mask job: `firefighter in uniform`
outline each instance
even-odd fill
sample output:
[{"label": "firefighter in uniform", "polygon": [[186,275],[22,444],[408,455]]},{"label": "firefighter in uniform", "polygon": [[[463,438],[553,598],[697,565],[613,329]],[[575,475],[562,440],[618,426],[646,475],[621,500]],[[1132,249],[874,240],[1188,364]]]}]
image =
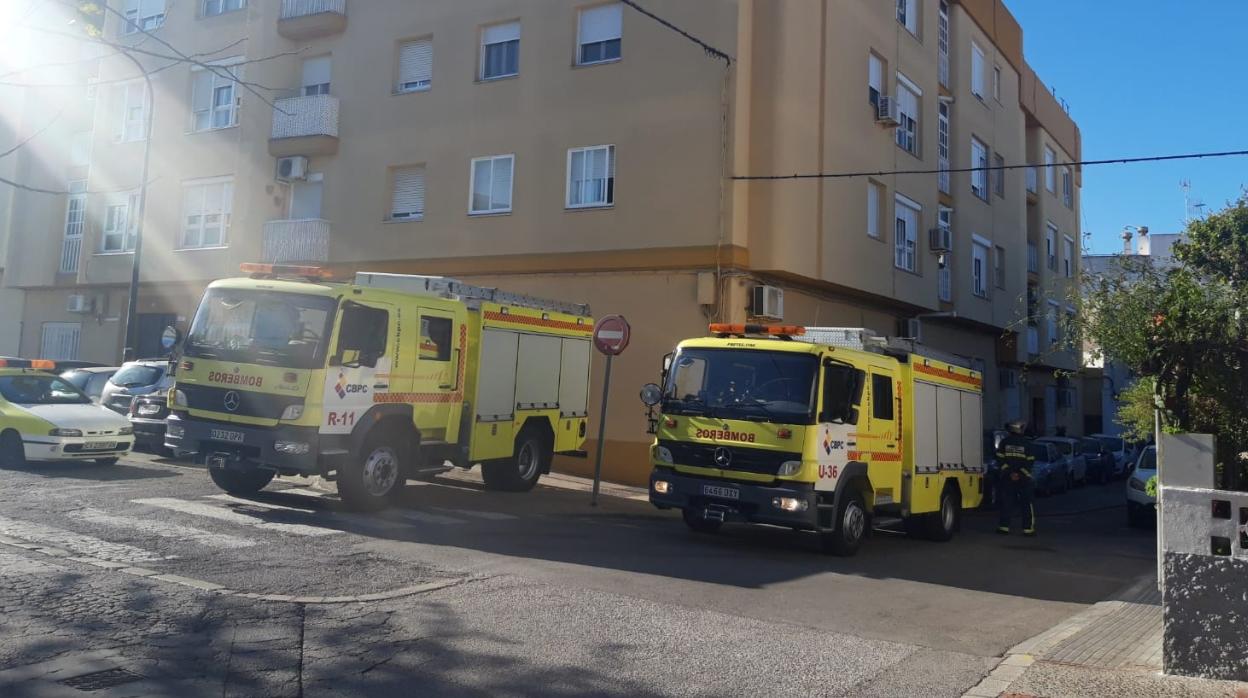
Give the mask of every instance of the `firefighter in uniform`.
[{"label": "firefighter in uniform", "polygon": [[997,495],[999,510],[999,524],[997,530],[998,534],[1009,535],[1013,510],[1017,507],[1021,510],[1024,535],[1035,536],[1035,522],[1033,502],[1034,484],[1032,469],[1035,458],[1027,453],[1028,440],[1023,437],[1024,426],[1020,421],[1007,424],[1008,435],[1000,441],[995,452],[999,470]]}]

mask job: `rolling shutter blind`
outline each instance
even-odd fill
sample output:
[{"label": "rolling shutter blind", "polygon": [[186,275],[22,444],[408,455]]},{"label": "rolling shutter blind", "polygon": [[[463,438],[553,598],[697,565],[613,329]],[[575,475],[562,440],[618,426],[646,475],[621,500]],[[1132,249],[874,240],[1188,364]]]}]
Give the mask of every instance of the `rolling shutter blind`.
[{"label": "rolling shutter blind", "polygon": [[513,22],[511,23],[496,25],[485,28],[483,35],[483,44],[487,45],[512,41],[518,41],[520,38],[520,22]]},{"label": "rolling shutter blind", "polygon": [[331,60],[329,56],[322,56],[305,60],[302,67],[303,71],[302,85],[306,87],[330,83],[331,81]]},{"label": "rolling shutter blind", "polygon": [[498,209],[509,209],[511,205],[512,171],[513,160],[509,157],[495,158],[492,163],[493,177],[491,192],[491,208]]},{"label": "rolling shutter blind", "polygon": [[880,58],[874,55],[869,55],[869,87],[874,89],[881,94],[884,92],[883,85],[883,63]]},{"label": "rolling shutter blind", "polygon": [[597,43],[621,38],[622,14],[622,6],[617,3],[583,10],[580,14],[580,32],[579,39],[581,44]]},{"label": "rolling shutter blind", "polygon": [[972,92],[978,96],[984,96],[985,71],[985,55],[982,49],[976,44],[972,44],[971,80]]},{"label": "rolling shutter blind", "polygon": [[400,69],[399,86],[400,90],[424,87],[430,84],[432,72],[432,57],[433,51],[431,39],[421,39],[402,43],[400,50]]},{"label": "rolling shutter blind", "polygon": [[424,167],[419,167],[396,170],[394,176],[394,187],[391,217],[395,219],[404,219],[418,217],[423,214],[425,196]]}]

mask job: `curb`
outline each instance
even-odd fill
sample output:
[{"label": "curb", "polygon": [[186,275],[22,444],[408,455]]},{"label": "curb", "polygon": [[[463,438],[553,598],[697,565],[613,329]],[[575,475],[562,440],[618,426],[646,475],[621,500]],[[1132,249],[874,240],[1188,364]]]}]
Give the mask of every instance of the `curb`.
[{"label": "curb", "polygon": [[310,605],[325,605],[382,601],[421,594],[459,585],[475,579],[466,577],[422,583],[382,592],[348,596],[326,596],[271,594],[258,594],[229,589],[219,584],[174,574],[167,574],[146,568],[87,556],[71,556],[67,551],[31,543],[7,536],[0,536],[0,544],[62,560],[68,560],[92,566],[106,572],[114,572],[189,588],[202,592],[261,601]]}]

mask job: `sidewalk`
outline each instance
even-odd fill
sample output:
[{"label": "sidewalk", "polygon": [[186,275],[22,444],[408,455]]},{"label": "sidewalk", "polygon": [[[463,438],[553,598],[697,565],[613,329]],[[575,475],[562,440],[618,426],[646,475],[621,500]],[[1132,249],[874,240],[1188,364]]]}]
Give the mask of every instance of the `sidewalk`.
[{"label": "sidewalk", "polygon": [[1058,698],[1111,695],[1248,698],[1248,685],[1162,675],[1162,617],[1161,596],[1152,577],[1145,577],[1114,599],[1098,603],[1049,630],[1012,648],[998,667],[978,685],[964,695],[968,698]]}]

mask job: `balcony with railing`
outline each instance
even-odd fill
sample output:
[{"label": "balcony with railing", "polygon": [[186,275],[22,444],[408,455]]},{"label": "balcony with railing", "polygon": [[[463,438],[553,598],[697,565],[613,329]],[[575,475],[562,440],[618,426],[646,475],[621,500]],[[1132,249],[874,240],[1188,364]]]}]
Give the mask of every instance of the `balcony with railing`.
[{"label": "balcony with railing", "polygon": [[329,221],[321,219],[299,219],[297,220],[273,220],[265,223],[263,233],[263,261],[267,263],[304,263],[311,262],[322,263],[328,261],[330,228]]},{"label": "balcony with railing", "polygon": [[329,36],[343,32],[347,23],[346,0],[282,0],[277,29],[279,35],[292,40],[305,40]]},{"label": "balcony with railing", "polygon": [[1027,199],[1028,203],[1036,203],[1038,199],[1038,172],[1036,167],[1032,166],[1026,168],[1026,183]]},{"label": "balcony with railing", "polygon": [[296,155],[329,155],[338,152],[339,99],[331,95],[313,95],[280,99],[275,102],[269,150],[270,154],[276,157]]},{"label": "balcony with railing", "polygon": [[58,271],[60,274],[73,274],[78,272],[83,240],[81,235],[67,236],[63,237],[62,249]]}]

